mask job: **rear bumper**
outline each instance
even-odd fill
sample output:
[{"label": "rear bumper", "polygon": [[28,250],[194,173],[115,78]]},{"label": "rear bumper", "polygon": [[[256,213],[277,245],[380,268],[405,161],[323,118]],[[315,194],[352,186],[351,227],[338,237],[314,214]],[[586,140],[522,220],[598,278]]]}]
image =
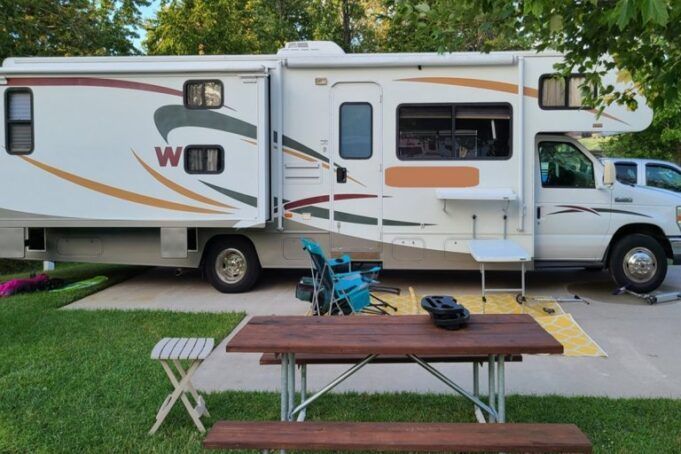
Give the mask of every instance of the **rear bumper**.
[{"label": "rear bumper", "polygon": [[681,236],[671,236],[667,237],[670,243],[672,251],[673,259],[673,265],[677,265],[681,264]]}]

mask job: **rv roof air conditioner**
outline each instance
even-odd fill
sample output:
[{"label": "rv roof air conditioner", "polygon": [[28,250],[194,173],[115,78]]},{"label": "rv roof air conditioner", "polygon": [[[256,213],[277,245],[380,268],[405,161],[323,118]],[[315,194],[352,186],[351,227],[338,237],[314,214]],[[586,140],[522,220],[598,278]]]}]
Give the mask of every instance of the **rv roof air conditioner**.
[{"label": "rv roof air conditioner", "polygon": [[286,43],[285,47],[278,51],[277,55],[289,56],[296,55],[300,56],[313,54],[316,55],[341,55],[345,54],[344,50],[334,42],[328,41],[297,41]]}]

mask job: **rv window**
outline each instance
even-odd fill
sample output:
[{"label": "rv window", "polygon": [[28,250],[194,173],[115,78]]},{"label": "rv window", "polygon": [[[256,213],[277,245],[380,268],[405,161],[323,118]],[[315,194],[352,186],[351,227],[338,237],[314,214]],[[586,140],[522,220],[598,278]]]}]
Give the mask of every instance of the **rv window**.
[{"label": "rv window", "polygon": [[616,180],[624,184],[632,185],[636,185],[638,180],[637,175],[637,164],[633,163],[627,163],[622,162],[618,163],[615,163],[616,171]]},{"label": "rv window", "polygon": [[13,154],[28,154],[32,152],[34,147],[33,140],[33,116],[32,93],[29,88],[12,88],[6,90],[5,99],[5,115],[6,147],[8,153]]},{"label": "rv window", "polygon": [[539,99],[540,107],[547,109],[578,109],[584,107],[589,107],[584,105],[584,99],[581,85],[585,83],[586,79],[584,76],[576,74],[565,78],[555,75],[546,74],[540,77],[540,94]]},{"label": "rv window", "polygon": [[198,80],[196,81],[186,81],[184,88],[184,98],[186,107],[194,109],[213,109],[222,107],[223,89],[222,81],[214,80],[206,81]]},{"label": "rv window", "polygon": [[185,149],[185,157],[184,162],[186,172],[190,174],[216,174],[221,173],[224,169],[224,149],[218,145],[212,146],[190,146]]},{"label": "rv window", "polygon": [[511,108],[507,105],[441,104],[439,105],[403,105],[398,108],[398,158],[402,160],[444,160],[467,159],[505,159],[511,156]]},{"label": "rv window", "polygon": [[564,142],[543,142],[539,144],[539,153],[542,187],[547,188],[595,188],[595,181],[593,163],[578,149],[574,145]]},{"label": "rv window", "polygon": [[368,103],[344,103],[340,106],[339,145],[339,154],[344,159],[369,159],[372,155],[372,106]]}]

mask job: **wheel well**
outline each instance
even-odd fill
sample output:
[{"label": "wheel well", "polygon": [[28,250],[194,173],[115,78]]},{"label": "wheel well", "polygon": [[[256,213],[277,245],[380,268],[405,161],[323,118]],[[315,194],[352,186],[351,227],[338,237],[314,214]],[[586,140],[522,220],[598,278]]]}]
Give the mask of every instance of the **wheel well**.
[{"label": "wheel well", "polygon": [[614,234],[606,251],[604,259],[604,265],[607,267],[609,263],[611,252],[615,244],[622,238],[628,235],[635,234],[640,234],[650,236],[656,239],[663,248],[667,257],[669,258],[673,258],[673,254],[670,242],[660,227],[652,224],[629,224],[622,227]]},{"label": "wheel well", "polygon": [[236,239],[243,240],[249,243],[253,248],[256,253],[256,256],[259,263],[259,258],[257,250],[254,244],[250,238],[244,235],[234,234],[218,234],[211,237],[205,244],[203,248],[200,263],[200,268],[203,269],[206,253],[212,246],[215,242],[223,240]]}]

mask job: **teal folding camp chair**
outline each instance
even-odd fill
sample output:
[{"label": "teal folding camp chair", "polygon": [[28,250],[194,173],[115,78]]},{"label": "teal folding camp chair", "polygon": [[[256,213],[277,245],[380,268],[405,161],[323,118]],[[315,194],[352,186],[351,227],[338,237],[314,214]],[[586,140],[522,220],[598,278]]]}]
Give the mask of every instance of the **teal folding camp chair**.
[{"label": "teal folding camp chair", "polygon": [[388,314],[388,308],[396,312],[396,308],[371,293],[372,289],[399,294],[399,289],[381,286],[376,279],[381,269],[378,265],[368,269],[353,271],[350,258],[346,256],[336,259],[327,260],[321,247],[316,243],[304,237],[301,241],[303,247],[310,255],[312,276],[301,279],[296,290],[296,295],[299,299],[311,302],[313,307],[313,313],[317,315],[332,314],[348,314],[362,312],[380,314]]}]

